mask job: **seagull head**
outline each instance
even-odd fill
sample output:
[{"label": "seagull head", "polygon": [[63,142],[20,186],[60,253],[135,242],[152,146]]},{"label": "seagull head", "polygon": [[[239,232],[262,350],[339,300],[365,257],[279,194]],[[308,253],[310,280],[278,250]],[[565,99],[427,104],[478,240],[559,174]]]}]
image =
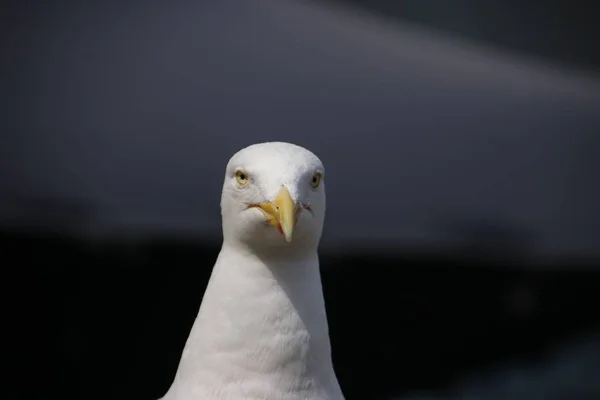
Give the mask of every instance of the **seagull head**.
[{"label": "seagull head", "polygon": [[319,158],[310,151],[297,145],[280,142],[269,142],[252,145],[241,150],[232,156],[227,165],[221,201],[224,241],[229,242],[237,242],[251,247],[292,249],[317,247],[322,233],[326,205],[325,198],[324,167]]}]

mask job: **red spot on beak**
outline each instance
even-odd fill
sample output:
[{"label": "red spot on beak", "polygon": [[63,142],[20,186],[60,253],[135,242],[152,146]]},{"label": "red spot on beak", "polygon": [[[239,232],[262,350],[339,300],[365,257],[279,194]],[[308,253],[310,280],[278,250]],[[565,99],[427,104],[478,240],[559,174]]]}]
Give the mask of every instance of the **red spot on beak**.
[{"label": "red spot on beak", "polygon": [[281,235],[281,236],[285,238],[285,236],[281,226],[282,225],[278,223],[277,225],[277,229],[278,231]]}]

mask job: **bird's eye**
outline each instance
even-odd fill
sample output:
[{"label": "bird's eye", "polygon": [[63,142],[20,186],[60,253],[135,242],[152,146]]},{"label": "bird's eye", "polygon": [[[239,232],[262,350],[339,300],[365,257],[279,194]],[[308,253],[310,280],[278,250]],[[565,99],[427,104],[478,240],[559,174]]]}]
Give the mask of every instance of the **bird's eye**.
[{"label": "bird's eye", "polygon": [[243,187],[247,185],[249,181],[247,172],[241,169],[240,169],[235,172],[235,178],[238,185]]},{"label": "bird's eye", "polygon": [[320,184],[322,179],[322,173],[320,172],[318,172],[314,174],[311,179],[311,185],[313,188],[317,188]]}]

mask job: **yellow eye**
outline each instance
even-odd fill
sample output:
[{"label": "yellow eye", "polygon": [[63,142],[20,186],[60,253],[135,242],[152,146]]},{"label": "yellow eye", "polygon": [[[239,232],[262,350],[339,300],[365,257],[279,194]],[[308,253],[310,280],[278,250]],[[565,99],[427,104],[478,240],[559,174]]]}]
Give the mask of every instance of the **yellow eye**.
[{"label": "yellow eye", "polygon": [[311,179],[311,185],[313,188],[317,188],[320,184],[322,179],[322,173],[318,172],[316,173],[315,173]]},{"label": "yellow eye", "polygon": [[249,181],[247,172],[245,171],[240,169],[235,172],[235,178],[237,182],[238,185],[243,187],[247,185]]}]

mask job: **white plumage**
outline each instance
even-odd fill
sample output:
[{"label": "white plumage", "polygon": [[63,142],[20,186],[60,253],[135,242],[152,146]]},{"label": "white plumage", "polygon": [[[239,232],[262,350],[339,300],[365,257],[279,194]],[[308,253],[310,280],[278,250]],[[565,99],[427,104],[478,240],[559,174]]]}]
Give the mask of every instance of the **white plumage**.
[{"label": "white plumage", "polygon": [[215,265],[196,320],[184,349],[175,379],[163,400],[228,399],[332,399],[344,399],[332,366],[330,343],[320,276],[317,249],[321,235],[325,213],[324,169],[320,160],[310,151],[289,143],[272,142],[252,145],[236,153],[230,160],[227,166],[221,201],[223,233],[223,245]]}]

